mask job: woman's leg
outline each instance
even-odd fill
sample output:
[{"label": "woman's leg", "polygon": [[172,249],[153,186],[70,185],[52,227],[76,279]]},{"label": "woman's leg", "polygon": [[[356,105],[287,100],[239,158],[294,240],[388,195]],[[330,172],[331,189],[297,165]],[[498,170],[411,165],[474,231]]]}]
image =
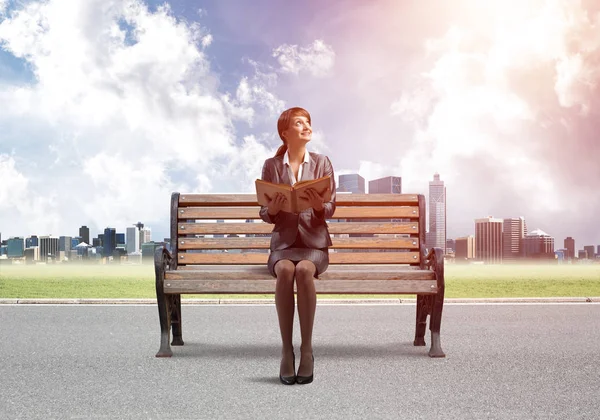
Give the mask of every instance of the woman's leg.
[{"label": "woman's leg", "polygon": [[282,357],[280,369],[281,376],[294,376],[293,347],[293,339],[294,301],[294,292],[293,288],[294,282],[294,274],[295,268],[294,263],[289,260],[280,260],[275,265],[274,270],[277,277],[275,295],[275,301],[282,341]]},{"label": "woman's leg", "polygon": [[298,305],[298,309],[302,341],[301,348],[301,359],[298,371],[298,376],[309,376],[313,373],[312,348],[312,336],[314,320],[316,308],[316,292],[314,282],[314,276],[316,272],[316,268],[313,262],[306,260],[302,260],[296,265],[295,274],[297,287]]}]

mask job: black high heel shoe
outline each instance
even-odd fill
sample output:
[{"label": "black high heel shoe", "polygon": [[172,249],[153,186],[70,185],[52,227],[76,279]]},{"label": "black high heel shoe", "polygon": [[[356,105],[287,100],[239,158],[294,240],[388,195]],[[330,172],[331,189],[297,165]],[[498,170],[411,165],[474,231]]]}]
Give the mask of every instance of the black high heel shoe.
[{"label": "black high heel shoe", "polygon": [[313,381],[314,373],[314,355],[311,354],[312,359],[313,363],[313,374],[312,372],[310,376],[296,376],[296,383],[301,384],[308,384],[312,382]]},{"label": "black high heel shoe", "polygon": [[[295,374],[292,376],[282,376],[280,371],[280,373],[279,378],[281,382],[282,383],[286,385],[292,385],[294,384],[296,380],[296,376]],[[294,373],[295,371],[295,355],[293,352],[293,357]]]}]

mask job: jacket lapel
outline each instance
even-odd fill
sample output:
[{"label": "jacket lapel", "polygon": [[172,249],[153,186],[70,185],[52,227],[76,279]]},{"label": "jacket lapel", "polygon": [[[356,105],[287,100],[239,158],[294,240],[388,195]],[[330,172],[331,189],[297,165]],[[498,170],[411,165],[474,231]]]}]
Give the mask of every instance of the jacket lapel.
[{"label": "jacket lapel", "polygon": [[316,163],[314,157],[307,150],[307,153],[309,153],[309,162],[304,166],[301,181],[310,180],[316,179],[315,178],[315,173]]},{"label": "jacket lapel", "polygon": [[275,159],[275,171],[277,175],[278,179],[274,182],[287,185],[291,185],[291,181],[289,177],[288,171],[286,167],[283,162],[283,157],[278,157],[280,158]]}]

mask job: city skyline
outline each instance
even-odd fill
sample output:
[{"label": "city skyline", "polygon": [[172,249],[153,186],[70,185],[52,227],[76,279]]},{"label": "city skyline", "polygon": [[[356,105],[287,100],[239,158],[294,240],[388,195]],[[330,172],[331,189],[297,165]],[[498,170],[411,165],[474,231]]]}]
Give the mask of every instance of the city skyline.
[{"label": "city skyline", "polygon": [[600,97],[597,76],[600,71],[600,3],[596,1],[538,0],[529,2],[457,0],[440,8],[439,1],[400,2],[391,0],[279,2],[272,0],[250,2],[133,0],[87,1],[0,1],[0,101],[5,105],[0,117],[0,227],[7,236],[39,232],[71,232],[71,221],[80,221],[96,231],[108,225],[125,226],[134,218],[152,225],[159,238],[169,236],[170,193],[217,193],[252,192],[263,163],[281,144],[275,125],[280,112],[289,107],[302,106],[311,113],[314,134],[308,150],[329,155],[336,174],[359,173],[364,179],[378,179],[391,174],[402,177],[403,192],[427,194],[431,173],[441,174],[448,192],[446,214],[448,239],[470,233],[474,219],[491,215],[507,218],[526,216],[529,224],[563,238],[571,236],[584,243],[597,243],[600,233],[599,165]]}]

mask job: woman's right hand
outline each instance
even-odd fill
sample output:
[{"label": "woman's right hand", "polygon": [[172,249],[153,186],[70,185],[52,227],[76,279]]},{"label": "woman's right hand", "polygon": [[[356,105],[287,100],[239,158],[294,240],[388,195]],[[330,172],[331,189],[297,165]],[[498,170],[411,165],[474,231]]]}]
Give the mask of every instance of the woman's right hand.
[{"label": "woman's right hand", "polygon": [[270,199],[269,197],[265,195],[267,197],[268,203],[267,208],[268,206],[268,211],[269,215],[273,216],[279,213],[279,212],[283,207],[286,203],[287,199],[285,195],[279,192],[275,194],[274,198]]}]

